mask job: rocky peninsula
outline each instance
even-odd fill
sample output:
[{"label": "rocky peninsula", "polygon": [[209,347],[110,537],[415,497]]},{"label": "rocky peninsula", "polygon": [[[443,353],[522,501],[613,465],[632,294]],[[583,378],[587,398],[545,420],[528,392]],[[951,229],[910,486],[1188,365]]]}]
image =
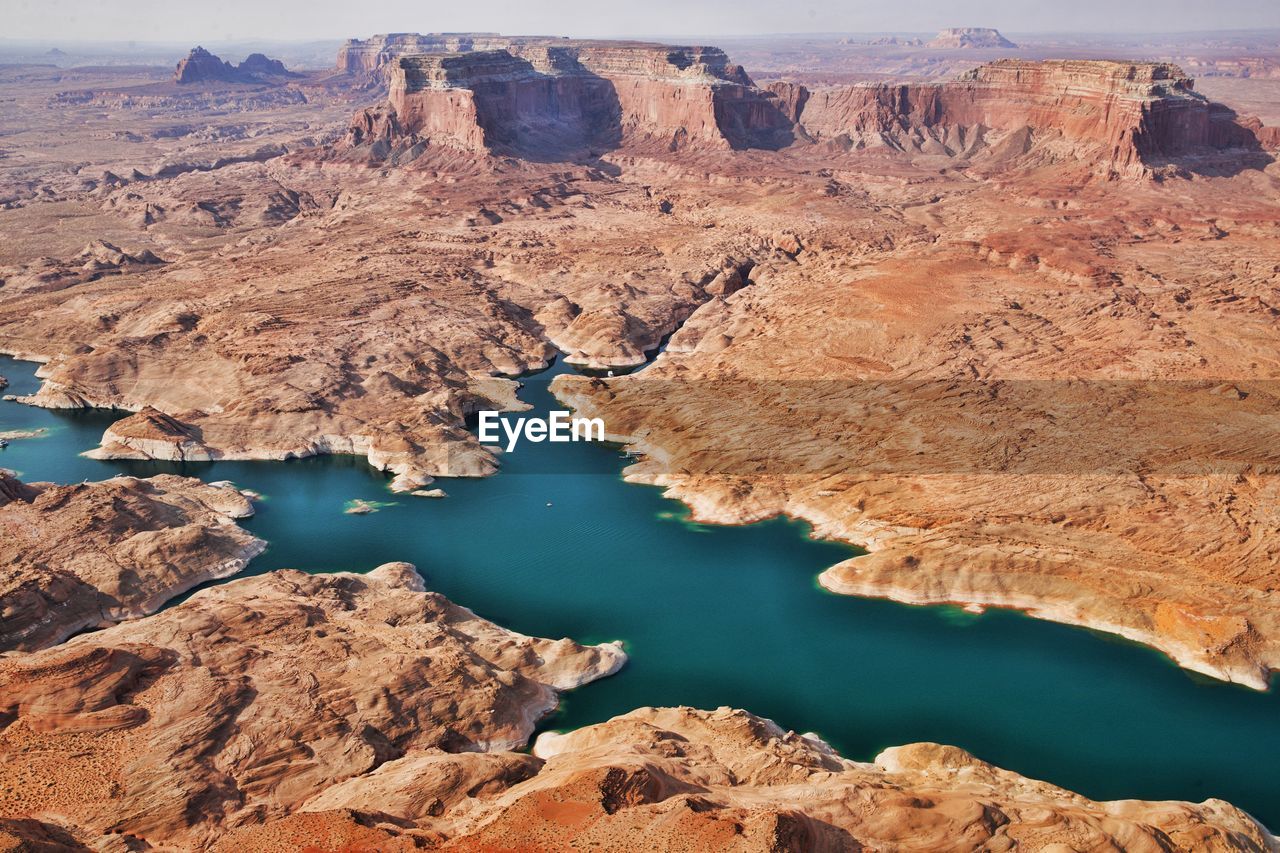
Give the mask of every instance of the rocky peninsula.
[{"label": "rocky peninsula", "polygon": [[239,528],[233,520],[253,515],[252,504],[234,489],[206,485],[198,480],[165,475],[147,479],[120,477],[102,482],[63,486],[49,483],[24,483],[0,470],[0,560],[5,567],[0,577],[0,610],[4,615],[0,636],[0,651],[16,650],[31,651],[50,647],[79,632],[149,615],[170,599],[206,581],[228,577],[241,571],[267,544]]},{"label": "rocky peninsula", "polygon": [[[1147,642],[1188,668],[1263,690],[1280,663],[1275,412],[1279,366],[1280,178],[1276,129],[1202,95],[1179,65],[1166,61],[1005,58],[945,79],[759,83],[717,47],[476,34],[386,35],[345,44],[332,77],[240,85],[226,75],[281,76],[265,57],[236,67],[193,53],[172,81],[131,88],[107,70],[78,71],[98,88],[70,90],[38,70],[0,73],[7,136],[0,166],[0,350],[42,363],[31,406],[124,409],[91,453],[96,459],[195,462],[356,454],[387,475],[390,489],[426,495],[433,478],[492,476],[503,462],[467,429],[478,410],[518,410],[518,378],[557,357],[608,374],[652,363],[634,376],[562,377],[554,390],[638,457],[626,475],[687,502],[696,521],[741,524],[786,514],[869,553],[828,568],[820,582],[835,593],[1018,610]],[[954,747],[914,743],[861,764],[746,711],[646,708],[521,749],[562,693],[620,669],[622,648],[517,635],[428,590],[412,566],[395,562],[365,574],[280,571],[212,586],[163,611],[173,596],[240,571],[265,545],[233,522],[253,508],[236,490],[171,475],[59,486],[0,476],[0,610],[0,840],[19,849],[481,849],[616,846],[631,838],[732,849],[1276,849],[1268,830],[1226,802],[1101,802],[994,767]],[[1007,48],[979,30],[959,30],[930,50]]]}]

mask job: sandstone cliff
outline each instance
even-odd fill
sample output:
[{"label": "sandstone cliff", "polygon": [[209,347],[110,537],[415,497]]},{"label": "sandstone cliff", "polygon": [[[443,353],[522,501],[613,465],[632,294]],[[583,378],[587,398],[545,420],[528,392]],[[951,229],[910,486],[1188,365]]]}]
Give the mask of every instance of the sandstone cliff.
[{"label": "sandstone cliff", "polygon": [[1168,164],[1210,156],[1223,150],[1256,151],[1272,140],[1256,126],[1238,120],[1234,112],[1195,93],[1192,81],[1174,65],[1150,63],[1003,60],[981,66],[949,83],[879,84],[797,91],[786,84],[775,85],[774,92],[789,103],[805,136],[854,147],[885,146],[904,151],[960,158],[1001,167],[1010,163],[1093,162],[1106,174],[1143,175]]},{"label": "sandstone cliff", "polygon": [[143,480],[124,476],[98,483],[64,486],[47,483],[25,484],[0,472],[0,613],[0,650],[34,650],[51,646],[78,632],[153,613],[168,600],[205,581],[236,574],[267,544],[240,529],[232,520],[253,514],[249,501],[233,489],[209,486],[196,480],[165,475]]},{"label": "sandstone cliff", "polygon": [[745,73],[716,48],[583,41],[579,42],[515,44],[505,49],[402,57],[392,65],[388,105],[359,113],[353,121],[352,142],[411,145],[418,140],[474,152],[511,152],[535,158],[570,158],[594,150],[609,150],[624,140],[632,145],[654,142],[670,151],[690,145],[719,148],[778,147],[791,141],[791,123],[779,110],[773,94],[755,88]]},{"label": "sandstone cliff", "polygon": [[358,74],[375,72],[393,65],[401,56],[443,52],[456,53],[507,49],[522,40],[517,37],[509,37],[494,33],[437,33],[433,34],[393,33],[376,35],[366,39],[348,39],[338,53],[336,67],[339,72]]},{"label": "sandstone cliff", "polygon": [[915,155],[947,157],[993,171],[1066,162],[1089,162],[1103,175],[1137,177],[1207,164],[1238,165],[1242,152],[1261,152],[1276,143],[1275,132],[1195,93],[1192,81],[1175,66],[1157,63],[1000,60],[943,83],[877,84],[816,88],[781,82],[760,90],[720,50],[568,41],[552,44],[529,41],[494,50],[402,56],[391,64],[389,102],[355,115],[348,142],[384,157],[395,151],[416,156],[431,144],[479,154],[491,151],[539,159],[570,159],[623,146],[640,151],[650,142],[671,150],[686,148],[774,149],[800,142],[822,142],[835,151],[879,147]]},{"label": "sandstone cliff", "polygon": [[[161,614],[76,638],[50,651],[0,658],[0,815],[55,814],[95,836],[111,833],[184,849],[201,848],[235,827],[281,816],[338,784],[407,754],[426,750],[438,755],[512,749],[525,743],[537,719],[556,707],[557,693],[612,673],[626,660],[619,648],[531,638],[504,630],[428,591],[411,565],[390,563],[367,574],[311,575],[285,570],[212,588]],[[499,780],[529,775],[527,756],[456,758]]]}]

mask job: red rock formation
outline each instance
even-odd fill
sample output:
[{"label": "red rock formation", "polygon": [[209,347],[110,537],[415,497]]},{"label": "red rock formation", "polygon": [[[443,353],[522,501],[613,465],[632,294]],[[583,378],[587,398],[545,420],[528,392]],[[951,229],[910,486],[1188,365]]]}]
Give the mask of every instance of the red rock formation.
[{"label": "red rock formation", "polygon": [[950,82],[843,86],[813,90],[783,82],[762,91],[718,49],[629,43],[529,39],[499,50],[402,56],[390,71],[390,101],[356,115],[350,141],[414,150],[426,144],[474,152],[496,151],[545,159],[625,145],[657,143],[672,150],[689,145],[710,148],[780,148],[796,140],[827,141],[846,147],[886,147],[912,153],[985,161],[996,168],[1073,160],[1097,166],[1104,174],[1138,176],[1225,150],[1257,150],[1280,143],[1275,132],[1199,95],[1178,66],[1162,63],[1004,60],[981,66]]},{"label": "red rock formation", "polygon": [[261,53],[252,53],[236,67],[238,71],[257,77],[299,77],[303,75],[288,71],[280,60],[272,59]]},{"label": "red rock formation", "polygon": [[[363,574],[310,575],[286,570],[210,588],[155,616],[79,637],[45,652],[0,658],[0,816],[60,815],[96,834],[135,835],[166,849],[207,849],[211,840],[238,826],[285,815],[308,799],[407,754],[435,754],[438,778],[512,783],[533,774],[537,761],[504,753],[525,743],[538,719],[556,707],[559,693],[611,674],[627,659],[617,644],[595,646],[524,636],[501,628],[425,589],[413,566],[396,562]],[[498,752],[493,759],[447,758],[448,753]]]},{"label": "red rock formation", "polygon": [[242,79],[233,66],[198,45],[189,55],[178,63],[174,76],[174,82],[184,84],[207,82],[211,81],[238,82]]},{"label": "red rock formation", "polygon": [[1228,148],[1257,148],[1266,136],[1260,128],[1238,122],[1235,113],[1194,93],[1193,83],[1177,66],[1161,63],[1003,60],[979,67],[948,83],[885,84],[799,91],[783,83],[773,89],[786,104],[797,104],[795,112],[805,134],[815,139],[842,139],[852,145],[884,145],[918,152],[968,156],[1005,141],[1000,156],[1019,155],[1050,139],[1066,143],[1050,156],[1100,162],[1108,171],[1139,174],[1162,162]]},{"label": "red rock formation", "polygon": [[1102,803],[992,765],[954,747],[924,742],[886,749],[871,764],[845,760],[815,736],[785,732],[771,721],[732,709],[644,708],[565,735],[546,733],[537,740],[534,757],[490,754],[456,755],[416,752],[333,786],[283,819],[246,825],[217,839],[214,851],[376,850],[395,851],[427,848],[462,853],[577,850],[638,851],[902,851],[1081,850],[1255,851],[1273,849],[1274,837],[1245,813],[1217,799],[1200,803],[1125,801]]},{"label": "red rock formation", "polygon": [[791,140],[791,120],[781,112],[772,93],[755,88],[743,70],[717,48],[664,46],[639,43],[591,42],[536,43],[529,41],[505,49],[454,54],[444,53],[402,57],[392,69],[388,105],[359,113],[352,125],[354,142],[420,137],[432,143],[470,151],[503,150],[526,154],[566,153],[596,147],[611,147],[623,139],[656,141],[671,148],[692,144],[718,148],[777,147]]},{"label": "red rock formation", "polygon": [[233,488],[207,485],[197,480],[165,475],[145,480],[121,477],[97,483],[60,486],[47,483],[25,484],[0,472],[0,614],[0,651],[47,648],[80,631],[142,616],[154,611],[171,598],[209,579],[227,577],[239,571],[267,545],[231,522],[254,513],[250,502]]}]

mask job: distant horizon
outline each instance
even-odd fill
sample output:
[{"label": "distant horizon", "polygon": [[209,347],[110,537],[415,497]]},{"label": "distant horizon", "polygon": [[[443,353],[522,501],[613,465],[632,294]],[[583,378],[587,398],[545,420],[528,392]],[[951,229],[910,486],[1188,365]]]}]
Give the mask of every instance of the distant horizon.
[{"label": "distant horizon", "polygon": [[[184,39],[180,38],[154,39],[87,38],[61,39],[54,37],[0,37],[0,45],[23,45],[44,47],[79,46],[176,48],[190,49],[197,46],[251,44],[301,45],[362,39],[388,34],[428,34],[462,35],[489,33],[504,37],[542,37],[580,40],[661,41],[700,39],[836,38],[854,36],[913,36],[936,35],[940,30],[852,30],[732,33],[678,33],[622,35],[572,35],[556,32],[534,32],[499,30],[381,30],[352,35],[287,38],[249,35],[230,37]],[[1002,35],[1044,37],[1050,36],[1129,37],[1146,36],[1155,37],[1200,36],[1205,37],[1250,34],[1262,36],[1271,33],[1280,39],[1280,25],[1254,28],[1237,27],[1214,29],[1097,31],[1081,30],[1018,30],[995,27]]]},{"label": "distant horizon", "polygon": [[132,0],[126,3],[91,0],[9,0],[4,43],[160,45],[260,41],[295,43],[340,40],[389,32],[500,32],[507,35],[550,34],[574,38],[653,39],[796,37],[934,33],[948,27],[991,27],[1012,35],[1173,35],[1262,32],[1280,28],[1280,4],[1272,0],[1221,0],[1209,5],[1200,0],[1075,0],[1070,4],[1041,7],[1018,0],[972,0],[962,13],[950,0],[902,0],[890,6],[834,0],[804,0],[780,16],[774,3],[763,0],[651,0],[641,6],[585,0],[491,0],[481,8],[394,0],[361,9],[335,0],[282,0],[265,4],[255,0],[228,0],[214,5],[194,0]]}]

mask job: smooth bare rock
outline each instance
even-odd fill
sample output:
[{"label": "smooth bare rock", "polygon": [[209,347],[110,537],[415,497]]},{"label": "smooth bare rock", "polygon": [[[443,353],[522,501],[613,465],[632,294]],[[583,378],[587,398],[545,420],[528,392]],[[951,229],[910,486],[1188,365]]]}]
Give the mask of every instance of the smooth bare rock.
[{"label": "smooth bare rock", "polygon": [[87,453],[90,458],[107,459],[156,459],[172,461],[208,461],[214,458],[209,448],[202,443],[198,430],[150,406],[146,406],[140,411],[115,423],[104,432],[101,447]]},{"label": "smooth bare rock", "polygon": [[[870,764],[846,760],[817,738],[784,731],[770,721],[732,709],[644,708],[566,735],[543,733],[532,757],[470,756],[463,766],[446,756],[407,757],[328,791],[305,808],[317,810],[315,834],[309,836],[294,819],[266,825],[241,838],[268,840],[286,831],[301,845],[346,825],[353,832],[380,819],[388,850],[419,841],[449,851],[582,849],[840,851],[887,849],[904,851],[1046,849],[1066,838],[1076,850],[1267,851],[1277,841],[1245,813],[1217,800],[1201,803],[1123,801],[1104,804],[982,762],[958,748],[918,743],[888,750]],[[474,797],[458,799],[459,782],[480,784]]]},{"label": "smooth bare rock", "polygon": [[447,497],[447,493],[443,489],[437,488],[431,489],[419,489],[411,492],[412,496],[440,499]]},{"label": "smooth bare rock", "polygon": [[514,787],[485,810],[499,813],[456,841],[458,850],[491,844],[516,847],[615,846],[627,838],[645,838],[655,849],[910,850],[973,850],[1046,844],[1068,835],[1090,839],[1090,847],[1158,847],[1166,838],[1183,850],[1266,849],[1272,838],[1245,814],[1222,803],[1095,803],[1062,789],[994,768],[955,748],[920,745],[901,747],[867,765],[843,759],[820,741],[781,730],[775,724],[740,710],[643,709],[553,740],[556,748],[539,775]]},{"label": "smooth bare rock", "polygon": [[[0,348],[42,360],[37,405],[153,408],[178,424],[137,423],[143,455],[197,440],[213,458],[288,458],[330,452],[362,454],[410,492],[442,473],[491,473],[497,464],[464,427],[477,408],[519,408],[513,378],[546,365],[561,344],[582,364],[621,367],[671,335],[666,352],[634,379],[561,381],[562,398],[604,416],[610,434],[641,455],[627,478],[664,486],[703,519],[737,523],[784,513],[814,522],[816,535],[864,545],[871,552],[822,575],[837,592],[1010,608],[1133,636],[1202,671],[1261,687],[1278,660],[1277,584],[1275,427],[1277,222],[1276,132],[1198,97],[1184,74],[1164,62],[999,63],[935,84],[973,52],[889,49],[900,84],[752,83],[711,50],[442,35],[443,52],[503,50],[510,57],[399,64],[428,42],[393,35],[348,53],[361,69],[405,69],[404,116],[364,88],[238,85],[72,90],[29,69],[4,72],[0,113],[23,132],[5,137]],[[457,844],[580,837],[811,849],[863,838],[869,848],[1003,847],[1016,838],[989,818],[1034,825],[1016,784],[959,751],[927,745],[882,755],[895,795],[861,781],[838,804],[808,809],[809,783],[848,774],[787,737],[782,757],[748,744],[739,755],[687,721],[661,719],[657,744],[634,729],[579,749],[573,735],[538,748],[558,769],[497,791],[530,758],[477,759],[424,732],[457,729],[457,742],[487,741],[518,680],[464,652],[429,657],[406,714],[396,672],[422,673],[379,652],[412,621],[287,577],[295,610],[217,600],[217,614],[183,608],[170,636],[133,635],[119,627],[28,658],[49,666],[15,680],[27,709],[1,733],[23,807],[94,826],[186,835],[173,846],[239,849]],[[1154,826],[1176,833],[1166,847],[1212,847],[1228,826],[1238,846],[1267,847],[1224,806],[1096,806],[1030,785],[1040,815],[1078,847],[1143,849]],[[1027,410],[1061,425],[1127,414],[1091,381],[1165,381],[1169,416],[1126,420],[1058,450],[1007,429],[1021,381],[1074,383],[1057,399]],[[857,386],[916,381],[909,408],[866,410]],[[1233,440],[1236,456],[1202,469],[1206,423]],[[806,779],[783,803],[749,780]],[[376,642],[335,626],[369,609]],[[437,687],[473,676],[465,688],[490,695],[458,702]],[[1254,70],[1210,48],[1210,73]],[[321,811],[296,811],[337,789],[362,809],[325,800]],[[380,798],[414,819],[362,811]],[[862,824],[843,821],[866,787]],[[1123,448],[1118,468],[1083,467]],[[937,455],[939,435],[963,453]],[[1028,848],[1054,846],[1030,828]]]},{"label": "smooth bare rock", "polygon": [[612,673],[626,661],[620,647],[536,639],[505,630],[425,589],[413,566],[393,562],[365,574],[312,575],[285,570],[209,588],[154,616],[75,638],[50,651],[0,658],[0,773],[0,814],[32,814],[54,811],[98,833],[118,833],[185,848],[202,846],[238,827],[285,815],[344,781],[366,774],[401,756],[436,754],[439,778],[456,783],[520,777],[528,759],[498,760],[493,772],[440,754],[512,749],[526,742],[536,721],[557,705],[557,692]]},{"label": "smooth bare rock", "polygon": [[[1280,367],[1273,301],[1277,209],[1272,176],[1242,174],[1201,185],[1202,201],[1187,207],[1166,185],[1132,185],[1119,209],[1110,182],[1075,190],[1067,207],[1047,206],[1035,181],[984,188],[962,200],[921,191],[921,210],[909,212],[889,254],[859,254],[863,231],[799,233],[804,249],[795,263],[767,263],[752,273],[756,283],[728,300],[698,309],[643,374],[610,379],[557,378],[552,390],[582,415],[599,417],[641,457],[627,478],[665,487],[707,522],[743,523],[785,514],[813,521],[818,534],[859,545],[871,552],[827,569],[821,583],[832,591],[923,604],[956,603],[1021,609],[1039,617],[1115,633],[1160,648],[1185,667],[1264,690],[1280,664],[1279,549],[1272,533],[1280,459],[1273,415]],[[1200,205],[1209,198],[1260,224],[1213,237]],[[938,236],[967,229],[969,239],[911,244],[911,222]],[[1098,214],[1086,229],[1070,220],[1082,208]],[[1234,195],[1256,181],[1268,189],[1247,199]],[[1034,209],[1038,228],[1027,229],[1022,219]],[[1219,276],[1222,268],[1240,270],[1229,283]]]},{"label": "smooth bare rock", "polygon": [[0,616],[0,651],[14,649],[29,651],[51,646],[76,633],[152,613],[172,598],[208,580],[230,576],[242,570],[267,544],[239,528],[233,521],[253,514],[251,503],[234,489],[209,487],[198,480],[167,475],[144,479],[120,477],[101,482],[67,486],[44,483],[26,484],[0,472]]},{"label": "smooth bare rock", "polygon": [[346,780],[309,799],[300,809],[304,812],[321,812],[345,809],[371,814],[385,814],[401,820],[428,821],[442,816],[462,803],[470,806],[469,800],[492,797],[537,774],[543,765],[542,760],[531,755],[507,752],[489,753],[454,753],[432,750],[415,752],[382,765],[372,772]]}]

